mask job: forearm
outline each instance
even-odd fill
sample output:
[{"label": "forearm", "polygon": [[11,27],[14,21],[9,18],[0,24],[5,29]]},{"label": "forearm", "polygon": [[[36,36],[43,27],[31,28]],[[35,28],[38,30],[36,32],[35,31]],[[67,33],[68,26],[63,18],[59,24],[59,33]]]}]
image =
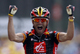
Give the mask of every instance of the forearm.
[{"label": "forearm", "polygon": [[59,40],[62,42],[69,40],[71,40],[73,38],[74,34],[74,21],[73,12],[75,8],[74,6],[70,5],[69,4],[66,8],[67,13],[69,16],[68,20],[69,19],[67,31],[67,33],[61,32],[59,34]]},{"label": "forearm", "polygon": [[[71,40],[73,38],[74,34],[74,21],[69,21],[68,24],[67,34],[67,38]],[[73,20],[73,16],[72,16],[69,18]]]},{"label": "forearm", "polygon": [[14,15],[17,11],[17,7],[14,5],[10,5],[9,8],[9,12],[8,17],[9,15],[8,27],[8,36],[11,41],[22,42],[24,39],[23,35],[24,36],[22,33],[19,33],[15,34],[14,26],[13,21],[13,17]]},{"label": "forearm", "polygon": [[13,22],[13,16],[9,16],[8,27],[8,36],[10,40],[14,40],[15,36],[15,32]]}]

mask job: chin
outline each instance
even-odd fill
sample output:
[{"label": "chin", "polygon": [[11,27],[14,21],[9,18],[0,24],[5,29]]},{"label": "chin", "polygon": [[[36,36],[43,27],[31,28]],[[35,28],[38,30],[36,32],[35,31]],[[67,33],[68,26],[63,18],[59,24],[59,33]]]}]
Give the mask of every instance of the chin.
[{"label": "chin", "polygon": [[37,32],[41,34],[42,33],[43,35],[43,31],[39,31]]},{"label": "chin", "polygon": [[43,34],[45,32],[41,30],[40,30],[36,32],[39,34]]}]

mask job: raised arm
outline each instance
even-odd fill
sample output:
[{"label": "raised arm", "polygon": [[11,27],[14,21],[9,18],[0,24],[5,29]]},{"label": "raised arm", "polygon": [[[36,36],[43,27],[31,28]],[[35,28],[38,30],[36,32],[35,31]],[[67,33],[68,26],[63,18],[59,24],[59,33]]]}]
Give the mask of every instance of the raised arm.
[{"label": "raised arm", "polygon": [[70,5],[66,7],[68,15],[69,15],[69,16],[68,20],[69,18],[68,24],[67,33],[63,32],[60,32],[59,35],[59,41],[62,42],[69,40],[73,40],[72,39],[74,35],[74,15],[73,17],[74,6]]},{"label": "raised arm", "polygon": [[20,33],[15,34],[15,31],[13,21],[13,16],[17,11],[17,7],[13,5],[10,5],[9,8],[9,12],[8,17],[9,15],[8,27],[8,37],[10,41],[22,42],[24,38],[23,39],[23,35],[24,34]]}]

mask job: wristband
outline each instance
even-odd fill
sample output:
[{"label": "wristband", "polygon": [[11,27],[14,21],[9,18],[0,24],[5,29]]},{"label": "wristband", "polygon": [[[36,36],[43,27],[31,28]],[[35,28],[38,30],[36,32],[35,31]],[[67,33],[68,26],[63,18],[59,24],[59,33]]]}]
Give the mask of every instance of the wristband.
[{"label": "wristband", "polygon": [[12,14],[8,14],[10,16],[14,16]]},{"label": "wristband", "polygon": [[75,18],[74,16],[71,20],[70,18],[71,17],[68,18],[70,22],[73,22]]},{"label": "wristband", "polygon": [[73,19],[69,19],[70,22],[73,22],[75,20]]}]

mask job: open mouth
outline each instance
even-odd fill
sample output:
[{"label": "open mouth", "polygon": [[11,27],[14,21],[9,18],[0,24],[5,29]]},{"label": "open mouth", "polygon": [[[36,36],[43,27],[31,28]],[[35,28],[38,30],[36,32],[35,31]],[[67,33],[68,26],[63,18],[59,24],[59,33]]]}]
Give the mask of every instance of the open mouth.
[{"label": "open mouth", "polygon": [[43,27],[42,26],[38,26],[38,29],[41,30],[42,30]]}]

